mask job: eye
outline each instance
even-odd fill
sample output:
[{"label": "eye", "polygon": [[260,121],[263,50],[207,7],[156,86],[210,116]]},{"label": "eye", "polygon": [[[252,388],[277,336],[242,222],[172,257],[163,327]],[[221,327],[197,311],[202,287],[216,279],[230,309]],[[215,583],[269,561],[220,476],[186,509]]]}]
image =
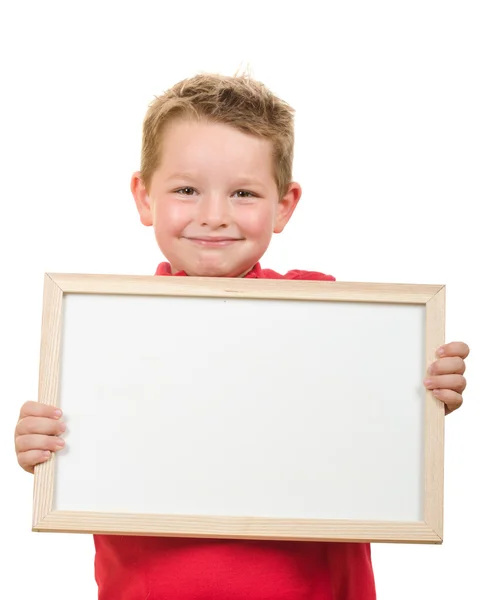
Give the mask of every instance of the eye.
[{"label": "eye", "polygon": [[245,190],[237,190],[234,195],[237,194],[239,198],[252,198],[257,197],[252,192]]},{"label": "eye", "polygon": [[186,188],[182,188],[175,191],[175,193],[178,193],[182,195],[190,196],[194,194],[195,192],[195,190],[193,188],[189,187],[184,187]]}]

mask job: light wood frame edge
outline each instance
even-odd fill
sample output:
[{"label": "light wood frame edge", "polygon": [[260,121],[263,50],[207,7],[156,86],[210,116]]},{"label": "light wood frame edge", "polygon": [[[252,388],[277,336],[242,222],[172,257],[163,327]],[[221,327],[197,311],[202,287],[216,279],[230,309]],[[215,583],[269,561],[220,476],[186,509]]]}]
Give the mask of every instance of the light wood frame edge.
[{"label": "light wood frame edge", "polygon": [[[444,414],[443,405],[427,391],[425,407],[425,423],[426,427],[424,521],[410,523],[325,520],[269,519],[242,517],[218,517],[178,516],[52,511],[54,486],[54,457],[35,469],[33,530],[115,534],[115,533],[164,535],[207,536],[257,539],[324,540],[363,541],[369,539],[380,542],[442,543],[443,527],[443,446]],[[62,308],[62,300],[65,293],[164,295],[269,299],[283,299],[420,304],[426,306],[426,364],[433,362],[436,348],[444,342],[445,287],[437,285],[365,283],[207,278],[168,278],[148,276],[47,274],[45,280],[39,388],[39,401],[57,406]]]},{"label": "light wood frame edge", "polygon": [[[444,475],[444,434],[445,404],[433,396],[433,391],[427,391],[425,406],[425,457],[424,461],[425,469],[424,520],[443,540]],[[436,351],[445,341],[445,314],[446,292],[444,285],[426,304],[426,362],[427,366],[436,360]]]},{"label": "light wood frame edge", "polygon": [[[63,291],[59,286],[47,273],[44,278],[43,308],[42,314],[39,375],[38,401],[53,406],[58,406],[58,388],[60,372],[59,364],[60,354]],[[55,456],[53,452],[51,457],[47,462],[37,465],[34,470],[33,513],[33,527],[51,514],[53,506]]]},{"label": "light wood frame edge", "polygon": [[317,281],[257,279],[233,278],[208,278],[114,275],[62,274],[48,274],[65,293],[164,295],[207,297],[245,297],[259,299],[282,299],[348,301],[353,302],[389,302],[419,304],[425,304],[443,287],[439,285],[372,283]]},{"label": "light wood frame edge", "polygon": [[34,531],[81,533],[99,533],[111,535],[143,535],[177,537],[208,537],[240,539],[270,539],[296,541],[328,541],[359,542],[372,540],[376,542],[417,543],[440,544],[443,540],[424,522],[354,521],[264,518],[252,517],[216,517],[188,515],[159,515],[57,511],[48,515],[34,527]]}]

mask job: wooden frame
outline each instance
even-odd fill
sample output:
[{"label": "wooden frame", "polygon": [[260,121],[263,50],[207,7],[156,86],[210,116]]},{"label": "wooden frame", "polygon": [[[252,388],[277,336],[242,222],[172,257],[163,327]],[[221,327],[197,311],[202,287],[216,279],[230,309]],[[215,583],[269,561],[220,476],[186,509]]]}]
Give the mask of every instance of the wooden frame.
[{"label": "wooden frame", "polygon": [[[145,535],[263,539],[441,543],[443,536],[443,485],[444,407],[429,391],[425,391],[424,480],[423,518],[410,522],[321,519],[290,519],[257,517],[138,514],[61,511],[54,510],[55,456],[35,468],[33,523],[33,531]],[[381,284],[304,281],[190,278],[136,276],[45,274],[40,362],[39,401],[51,405],[60,405],[58,399],[62,329],[62,310],[66,294],[89,294],[229,298],[313,300],[317,301],[419,305],[425,307],[425,368],[435,360],[435,351],[444,341],[445,301],[445,287],[436,285]]]}]

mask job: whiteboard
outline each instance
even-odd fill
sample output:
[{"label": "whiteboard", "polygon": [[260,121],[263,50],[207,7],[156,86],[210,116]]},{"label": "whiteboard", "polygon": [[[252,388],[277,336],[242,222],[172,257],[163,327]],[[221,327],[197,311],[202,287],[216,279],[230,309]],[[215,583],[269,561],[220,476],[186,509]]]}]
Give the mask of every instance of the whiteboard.
[{"label": "whiteboard", "polygon": [[67,422],[66,448],[35,471],[34,530],[266,539],[378,541],[441,543],[443,522],[443,407],[423,385],[426,368],[444,339],[444,286],[318,282],[72,275],[46,275],[39,400],[62,407]]}]

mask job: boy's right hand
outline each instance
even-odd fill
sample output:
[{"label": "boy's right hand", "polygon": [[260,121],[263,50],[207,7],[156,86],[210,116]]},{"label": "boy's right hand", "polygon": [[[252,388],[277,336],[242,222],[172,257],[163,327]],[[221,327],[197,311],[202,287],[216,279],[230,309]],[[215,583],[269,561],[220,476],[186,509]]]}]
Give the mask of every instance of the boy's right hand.
[{"label": "boy's right hand", "polygon": [[63,448],[65,444],[64,440],[59,437],[66,429],[65,423],[60,420],[62,414],[61,409],[38,402],[28,401],[21,408],[19,418],[15,430],[15,448],[19,465],[27,472],[33,473],[35,465],[45,462],[50,458],[51,453]]}]

